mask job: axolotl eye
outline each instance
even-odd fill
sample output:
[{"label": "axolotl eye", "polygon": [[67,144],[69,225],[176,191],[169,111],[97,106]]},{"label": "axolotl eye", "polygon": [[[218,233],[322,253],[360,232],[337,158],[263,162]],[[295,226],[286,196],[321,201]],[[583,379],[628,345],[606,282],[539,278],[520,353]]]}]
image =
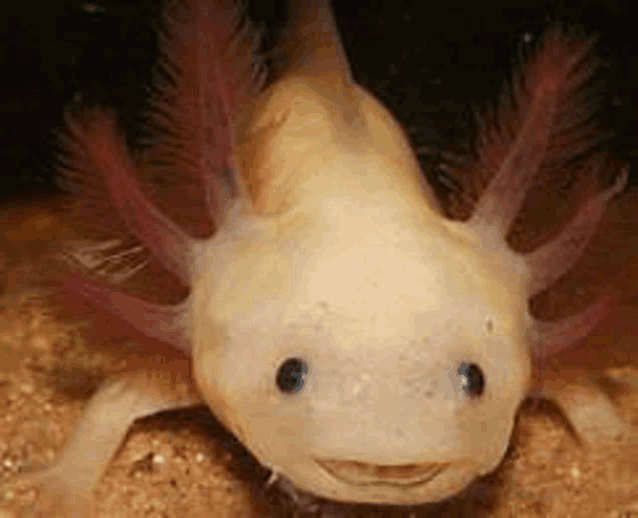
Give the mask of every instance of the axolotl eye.
[{"label": "axolotl eye", "polygon": [[481,396],[485,387],[485,378],[482,370],[476,363],[466,363],[464,362],[460,364],[457,372],[462,378],[462,386],[464,390],[470,397],[475,398]]},{"label": "axolotl eye", "polygon": [[280,391],[287,394],[293,394],[299,392],[304,386],[308,369],[307,363],[301,359],[292,357],[285,360],[278,369],[276,377],[276,384]]}]

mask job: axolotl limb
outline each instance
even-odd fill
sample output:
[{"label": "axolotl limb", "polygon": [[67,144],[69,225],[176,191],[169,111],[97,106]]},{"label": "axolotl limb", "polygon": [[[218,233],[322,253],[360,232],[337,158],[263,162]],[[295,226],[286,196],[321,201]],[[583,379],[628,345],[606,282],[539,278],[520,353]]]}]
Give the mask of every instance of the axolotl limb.
[{"label": "axolotl limb", "polygon": [[[80,200],[99,184],[103,199],[156,261],[191,290],[186,300],[172,307],[151,304],[99,281],[74,276],[67,285],[97,306],[120,316],[146,335],[173,344],[192,358],[192,379],[136,373],[106,382],[89,403],[83,420],[54,467],[34,477],[42,482],[49,495],[72,495],[87,500],[132,420],[165,409],[206,402],[212,411],[275,476],[308,493],[342,501],[407,504],[436,501],[449,497],[498,465],[507,449],[517,410],[530,389],[532,361],[585,338],[607,313],[607,298],[602,298],[576,315],[551,323],[534,320],[527,303],[568,271],[582,253],[610,199],[626,185],[625,169],[612,186],[589,199],[556,237],[530,253],[518,254],[505,241],[535,175],[559,172],[563,165],[593,148],[597,135],[584,93],[593,70],[589,58],[592,44],[556,27],[547,33],[479,134],[476,166],[493,173],[467,222],[445,219],[399,123],[374,97],[354,81],[327,2],[292,2],[289,25],[275,63],[276,80],[265,89],[262,74],[255,75],[250,44],[234,33],[230,7],[211,0],[169,3],[160,72],[151,102],[151,144],[139,155],[128,150],[110,112],[81,112],[69,117],[67,178],[79,181],[78,210],[89,222],[97,204]],[[196,213],[195,199],[201,200],[207,212],[187,230],[148,200],[141,178],[168,173],[188,179],[183,222]],[[95,246],[69,252],[79,263]],[[593,170],[602,162],[593,158],[584,162]],[[623,427],[610,411],[616,433]]]}]

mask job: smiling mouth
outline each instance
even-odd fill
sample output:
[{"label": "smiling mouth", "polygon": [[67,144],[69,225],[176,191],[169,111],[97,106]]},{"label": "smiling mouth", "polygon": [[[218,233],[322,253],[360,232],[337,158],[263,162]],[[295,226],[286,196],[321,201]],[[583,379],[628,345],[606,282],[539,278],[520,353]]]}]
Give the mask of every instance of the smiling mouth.
[{"label": "smiling mouth", "polygon": [[320,467],[336,478],[353,485],[376,485],[415,486],[427,483],[440,474],[448,467],[449,463],[430,463],[395,465],[386,465],[372,464],[355,461],[325,460],[316,460]]}]

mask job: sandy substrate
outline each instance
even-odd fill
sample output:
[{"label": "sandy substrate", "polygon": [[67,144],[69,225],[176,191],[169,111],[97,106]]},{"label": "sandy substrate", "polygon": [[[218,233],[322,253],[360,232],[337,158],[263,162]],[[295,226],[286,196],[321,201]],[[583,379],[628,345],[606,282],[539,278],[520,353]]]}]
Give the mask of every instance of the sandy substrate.
[{"label": "sandy substrate", "polygon": [[[496,472],[475,484],[464,495],[440,505],[403,508],[338,505],[304,498],[295,500],[276,487],[267,486],[268,475],[231,436],[220,427],[206,408],[164,413],[134,424],[96,491],[97,517],[311,516],[437,516],[556,517],[579,516],[627,518],[638,515],[638,443],[626,439],[591,445],[581,444],[560,412],[552,404],[528,402],[523,406],[507,456]],[[53,461],[82,411],[83,406],[103,375],[126,360],[120,349],[125,337],[111,337],[93,332],[102,315],[93,319],[66,315],[42,296],[42,288],[34,288],[40,274],[39,257],[64,230],[55,209],[57,200],[35,200],[6,208],[1,254],[3,295],[0,300],[0,518],[21,516],[37,498],[37,487],[8,484],[18,474],[43,467]],[[628,192],[612,206],[585,259],[544,304],[567,312],[596,290],[612,290],[618,299],[617,308],[578,352],[549,360],[546,375],[570,380],[586,374],[599,382],[622,416],[635,430],[638,425],[638,257],[636,192]],[[109,354],[109,340],[118,342],[118,355]]]}]

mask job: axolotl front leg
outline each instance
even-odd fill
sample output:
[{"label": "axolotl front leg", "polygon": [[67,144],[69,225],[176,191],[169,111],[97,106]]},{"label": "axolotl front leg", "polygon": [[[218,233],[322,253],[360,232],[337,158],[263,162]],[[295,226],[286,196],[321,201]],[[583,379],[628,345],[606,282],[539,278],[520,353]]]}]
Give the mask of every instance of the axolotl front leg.
[{"label": "axolotl front leg", "polygon": [[58,455],[54,463],[45,470],[21,476],[13,485],[36,485],[39,489],[38,497],[32,512],[41,517],[90,517],[93,512],[93,493],[130,427],[136,420],[162,411],[193,406],[202,403],[201,397],[189,378],[188,373],[184,376],[169,367],[156,364],[152,370],[126,373],[111,377],[101,384],[84,409],[82,418]]}]

